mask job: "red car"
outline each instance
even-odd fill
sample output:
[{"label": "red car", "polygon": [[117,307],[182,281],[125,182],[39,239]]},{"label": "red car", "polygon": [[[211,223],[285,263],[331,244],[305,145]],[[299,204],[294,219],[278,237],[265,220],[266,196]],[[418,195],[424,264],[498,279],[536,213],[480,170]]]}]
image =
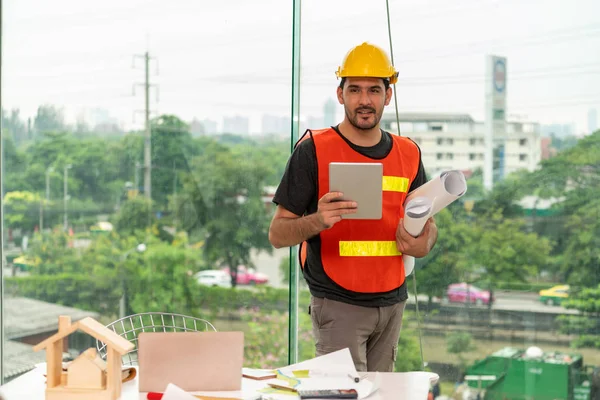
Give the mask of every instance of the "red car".
[{"label": "red car", "polygon": [[[243,265],[239,265],[237,271],[237,276],[236,283],[239,285],[253,285],[264,284],[268,283],[268,279],[267,275],[259,272],[252,268],[247,268]],[[229,273],[229,268],[223,268],[223,270]]]},{"label": "red car", "polygon": [[448,286],[446,295],[447,301],[458,303],[467,303],[469,297],[471,303],[479,305],[488,305],[491,301],[493,304],[494,299],[490,297],[490,292],[486,290],[483,290],[472,285],[464,283],[456,283]]}]

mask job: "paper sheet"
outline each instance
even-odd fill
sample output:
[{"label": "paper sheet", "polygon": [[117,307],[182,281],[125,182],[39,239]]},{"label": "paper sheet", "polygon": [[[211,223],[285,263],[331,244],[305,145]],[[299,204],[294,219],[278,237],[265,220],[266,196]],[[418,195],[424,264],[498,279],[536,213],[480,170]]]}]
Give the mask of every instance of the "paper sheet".
[{"label": "paper sheet", "polygon": [[295,364],[289,366],[282,369],[287,371],[300,370],[310,370],[312,369],[322,371],[334,371],[345,374],[351,373],[356,376],[357,372],[348,347],[331,353]]},{"label": "paper sheet", "polygon": [[247,368],[243,367],[242,372],[243,376],[252,379],[256,379],[260,380],[274,377],[275,375],[274,371],[271,369],[261,369]]},{"label": "paper sheet", "polygon": [[[266,387],[268,380],[256,380],[244,378],[242,381],[242,386],[241,390],[237,391],[204,391],[192,392],[196,395],[201,395],[215,397],[234,398],[238,398],[246,400],[261,400],[260,391]],[[287,400],[292,400],[295,398],[289,399],[289,396]]]},{"label": "paper sheet", "polygon": [[163,395],[162,400],[197,400],[197,398],[189,393],[183,390],[177,386],[173,384],[168,384],[166,389]]},{"label": "paper sheet", "polygon": [[[427,220],[465,194],[467,190],[466,180],[463,173],[457,170],[444,171],[438,176],[415,190],[409,193],[405,201],[405,210],[404,227],[410,234],[416,237],[420,234]],[[414,270],[415,261],[413,256],[404,255],[403,258],[406,277]]]},{"label": "paper sheet", "polygon": [[[349,376],[356,377],[360,377],[356,370],[351,354],[348,348],[341,350],[295,364],[279,369],[279,371],[287,376],[294,377],[294,371],[309,371],[308,377],[295,378],[300,383],[294,388],[299,389],[353,389],[357,390],[359,399],[365,398],[377,391],[380,385],[380,375],[376,373],[376,378],[374,382],[367,379],[362,379],[357,383]],[[265,393],[262,399],[269,400],[294,400],[298,398],[289,393],[278,392],[274,393]],[[280,379],[272,381],[282,383]]]}]

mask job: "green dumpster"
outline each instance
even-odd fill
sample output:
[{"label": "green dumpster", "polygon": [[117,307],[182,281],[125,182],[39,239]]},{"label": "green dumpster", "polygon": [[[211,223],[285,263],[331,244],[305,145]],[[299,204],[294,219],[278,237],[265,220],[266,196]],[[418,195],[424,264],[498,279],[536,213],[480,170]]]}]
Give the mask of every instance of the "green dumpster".
[{"label": "green dumpster", "polygon": [[466,371],[468,378],[467,382],[471,388],[481,388],[485,400],[590,400],[591,376],[586,372],[581,355],[572,353],[552,352],[542,352],[538,347],[533,347],[525,351],[513,348],[505,348],[476,363]]}]

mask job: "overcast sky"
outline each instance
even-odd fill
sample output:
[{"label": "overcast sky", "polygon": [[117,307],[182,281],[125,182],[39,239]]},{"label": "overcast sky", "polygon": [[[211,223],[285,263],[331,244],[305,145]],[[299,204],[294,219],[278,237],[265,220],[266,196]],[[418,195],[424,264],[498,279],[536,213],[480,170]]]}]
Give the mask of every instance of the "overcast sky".
[{"label": "overcast sky", "polygon": [[[292,0],[170,0],[102,0],[3,0],[3,72],[2,103],[5,109],[20,108],[23,116],[33,116],[38,105],[46,102],[63,107],[71,122],[85,109],[104,108],[129,127],[142,125],[144,115],[135,113],[145,105],[141,88],[132,97],[132,85],[143,82],[143,62],[139,58],[132,69],[133,56],[148,50],[158,61],[158,76],[153,62],[151,80],[159,85],[159,98],[153,97],[152,106],[157,112],[175,114],[186,120],[207,118],[220,122],[224,116],[241,115],[251,117],[251,130],[258,131],[262,114],[290,115]],[[400,111],[462,112],[483,119],[485,55],[493,54],[507,57],[507,114],[543,123],[577,123],[578,132],[586,131],[588,109],[600,107],[600,0],[390,0],[394,61],[401,74],[397,88]],[[350,48],[366,40],[389,49],[385,0],[303,0],[302,5],[302,50],[301,114],[320,117],[325,100],[335,95],[336,80],[334,72]]]}]

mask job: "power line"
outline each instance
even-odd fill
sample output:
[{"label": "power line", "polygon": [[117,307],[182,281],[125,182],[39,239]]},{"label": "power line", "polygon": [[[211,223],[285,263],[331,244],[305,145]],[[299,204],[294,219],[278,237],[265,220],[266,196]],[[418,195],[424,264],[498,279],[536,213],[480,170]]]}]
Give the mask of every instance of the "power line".
[{"label": "power line", "polygon": [[[509,80],[541,79],[560,76],[569,77],[576,77],[588,74],[596,74],[600,72],[600,63],[590,63],[559,66],[548,66],[537,68],[511,71]],[[483,82],[485,79],[482,74],[458,74],[443,76],[399,76],[398,81],[401,86],[424,86],[478,82]],[[236,75],[193,78],[191,82],[213,83],[219,86],[226,84],[272,84],[279,85],[290,84],[289,77],[245,75]],[[58,95],[68,93],[94,93],[99,85],[104,89],[108,87],[119,87],[120,85],[110,85],[92,84],[83,89],[62,89],[58,91],[45,93],[49,95]],[[334,80],[312,80],[305,78],[309,81],[302,84],[305,86],[331,86]],[[190,76],[182,78],[189,86]],[[124,94],[118,97],[128,96]]]},{"label": "power line", "polygon": [[[507,39],[499,38],[488,40],[461,43],[455,46],[443,46],[414,51],[405,51],[400,53],[403,55],[424,56],[410,58],[402,57],[398,64],[403,64],[428,60],[432,58],[441,58],[456,57],[467,54],[476,54],[482,52],[473,48],[497,45],[504,47],[510,46],[510,43],[505,43],[507,40],[515,42],[514,47],[519,47],[531,45],[533,40],[535,44],[542,44],[550,40],[556,43],[576,39],[581,36],[590,36],[595,37],[600,35],[600,24],[596,23],[559,29],[540,33],[527,37],[514,36]],[[219,41],[211,40],[211,46],[202,45],[203,50],[221,47],[228,44],[240,45],[247,43],[267,43],[266,39],[273,37],[272,33],[267,36],[262,35],[246,35],[242,38],[237,38],[224,41]],[[310,64],[303,66],[303,70],[307,70],[312,69],[319,70],[325,67],[331,67],[330,63],[321,63],[317,64]],[[182,52],[189,53],[189,49],[186,45],[179,48],[174,47],[173,51],[169,51],[165,54],[174,55],[180,55]],[[289,73],[288,68],[284,69],[271,69],[270,72],[272,74],[278,71]],[[61,66],[70,65],[82,65],[81,61],[76,63],[62,63]],[[124,57],[119,55],[106,56],[112,59]],[[467,51],[456,52],[457,47]],[[435,54],[443,50],[445,54]],[[282,35],[277,35],[278,38],[285,36],[284,32]],[[224,75],[223,78],[228,78],[230,75]]]}]

